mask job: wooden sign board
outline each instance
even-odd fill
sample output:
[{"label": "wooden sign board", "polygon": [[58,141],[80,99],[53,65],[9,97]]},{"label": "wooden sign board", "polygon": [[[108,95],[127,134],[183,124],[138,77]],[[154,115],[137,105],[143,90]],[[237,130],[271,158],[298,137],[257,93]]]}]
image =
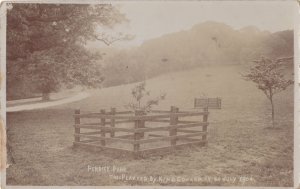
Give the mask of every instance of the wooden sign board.
[{"label": "wooden sign board", "polygon": [[209,109],[221,109],[221,98],[195,98],[194,103],[194,108],[205,108],[207,107]]}]

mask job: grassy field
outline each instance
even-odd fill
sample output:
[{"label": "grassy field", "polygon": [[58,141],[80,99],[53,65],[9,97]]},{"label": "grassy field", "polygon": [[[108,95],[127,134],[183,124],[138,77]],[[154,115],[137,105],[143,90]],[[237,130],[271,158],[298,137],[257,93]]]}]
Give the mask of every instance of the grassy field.
[{"label": "grassy field", "polygon": [[[74,121],[72,115],[75,108],[80,108],[85,111],[98,111],[103,108],[116,107],[120,109],[131,100],[130,90],[134,85],[132,84],[92,91],[91,97],[78,102],[40,110],[11,113],[7,114],[8,135],[12,148],[12,153],[16,163],[7,168],[7,185],[185,185],[262,186],[293,186],[293,87],[292,87],[275,97],[276,119],[276,129],[271,129],[270,105],[263,93],[257,90],[254,84],[243,80],[239,73],[243,71],[241,67],[235,66],[228,66],[224,67],[208,67],[168,74],[147,81],[147,86],[154,96],[162,92],[168,93],[166,99],[156,108],[168,110],[171,106],[177,106],[181,109],[191,109],[193,105],[193,99],[204,94],[210,97],[222,97],[222,110],[210,110],[209,123],[208,146],[187,148],[162,155],[155,155],[148,158],[134,160],[125,154],[105,151],[76,148],[72,147],[74,129],[72,125]],[[88,166],[115,167],[124,170],[119,172],[93,172],[88,170]],[[135,179],[115,177],[122,174],[128,176],[136,176]],[[158,180],[150,182],[149,178],[157,178]],[[179,179],[173,182],[172,178]]]}]

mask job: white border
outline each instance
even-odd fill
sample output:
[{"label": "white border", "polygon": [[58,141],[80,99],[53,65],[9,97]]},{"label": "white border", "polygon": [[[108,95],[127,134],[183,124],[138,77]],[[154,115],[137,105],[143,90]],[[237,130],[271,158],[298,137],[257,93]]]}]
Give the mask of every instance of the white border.
[{"label": "white border", "polygon": [[[0,76],[1,80],[0,85],[1,86],[0,91],[0,116],[1,120],[0,127],[2,123],[3,124],[2,126],[6,129],[6,5],[5,3],[1,3],[0,12],[0,42],[1,40],[0,47]],[[0,175],[0,180],[1,186],[6,186],[6,169],[5,171],[1,170]],[[6,144],[7,143],[1,144],[1,156],[0,158],[5,159],[4,163],[6,163]],[[5,130],[2,128],[0,128],[1,129]],[[4,133],[5,135],[6,136],[6,133]],[[6,137],[5,139],[6,142]]]}]

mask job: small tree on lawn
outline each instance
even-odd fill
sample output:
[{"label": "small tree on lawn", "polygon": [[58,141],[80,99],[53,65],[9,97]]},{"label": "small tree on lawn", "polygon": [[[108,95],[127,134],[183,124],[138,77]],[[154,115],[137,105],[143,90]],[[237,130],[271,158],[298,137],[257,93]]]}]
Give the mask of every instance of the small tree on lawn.
[{"label": "small tree on lawn", "polygon": [[259,90],[263,91],[263,92],[269,100],[271,104],[272,118],[272,124],[274,128],[275,123],[274,122],[275,115],[274,110],[274,103],[273,99],[274,95],[280,92],[285,90],[289,85],[293,84],[293,81],[284,77],[283,70],[283,63],[290,59],[291,58],[288,58],[273,60],[266,58],[262,57],[261,60],[254,61],[255,64],[250,68],[250,72],[245,75],[244,76],[245,79],[253,82],[256,83]]},{"label": "small tree on lawn", "polygon": [[152,108],[153,105],[158,105],[160,101],[165,99],[166,94],[162,94],[157,97],[153,99],[147,99],[146,102],[143,102],[144,100],[147,96],[150,97],[150,90],[149,92],[146,88],[146,84],[145,82],[141,82],[141,83],[137,85],[132,89],[131,93],[134,100],[134,102],[132,102],[125,106],[125,107],[134,111],[138,111],[149,112]]}]

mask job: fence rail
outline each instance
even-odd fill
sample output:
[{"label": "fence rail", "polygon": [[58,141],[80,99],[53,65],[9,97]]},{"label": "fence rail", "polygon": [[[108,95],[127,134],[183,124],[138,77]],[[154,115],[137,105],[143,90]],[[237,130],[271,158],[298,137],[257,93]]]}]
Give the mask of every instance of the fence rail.
[{"label": "fence rail", "polygon": [[[161,110],[154,110],[147,113],[140,111],[133,112],[129,111],[119,111],[118,113],[114,107],[109,112],[103,109],[96,113],[82,113],[79,109],[75,110],[74,118],[75,122],[74,126],[75,130],[74,137],[75,137],[74,144],[76,146],[87,146],[98,147],[108,149],[122,150],[128,152],[132,152],[137,156],[141,153],[162,149],[172,149],[176,147],[193,144],[198,145],[203,145],[207,144],[207,133],[208,119],[209,111],[205,108],[201,111],[181,111],[176,107],[172,106],[169,111]],[[178,120],[181,118],[187,118],[192,117],[200,116],[203,118],[196,121],[188,120]],[[161,141],[169,142],[168,143],[167,147],[159,145]],[[142,148],[143,144],[150,145],[150,148]],[[90,119],[98,121],[92,122],[83,122]],[[125,144],[129,144],[129,147],[123,148]],[[119,146],[114,146],[117,142]]]}]

